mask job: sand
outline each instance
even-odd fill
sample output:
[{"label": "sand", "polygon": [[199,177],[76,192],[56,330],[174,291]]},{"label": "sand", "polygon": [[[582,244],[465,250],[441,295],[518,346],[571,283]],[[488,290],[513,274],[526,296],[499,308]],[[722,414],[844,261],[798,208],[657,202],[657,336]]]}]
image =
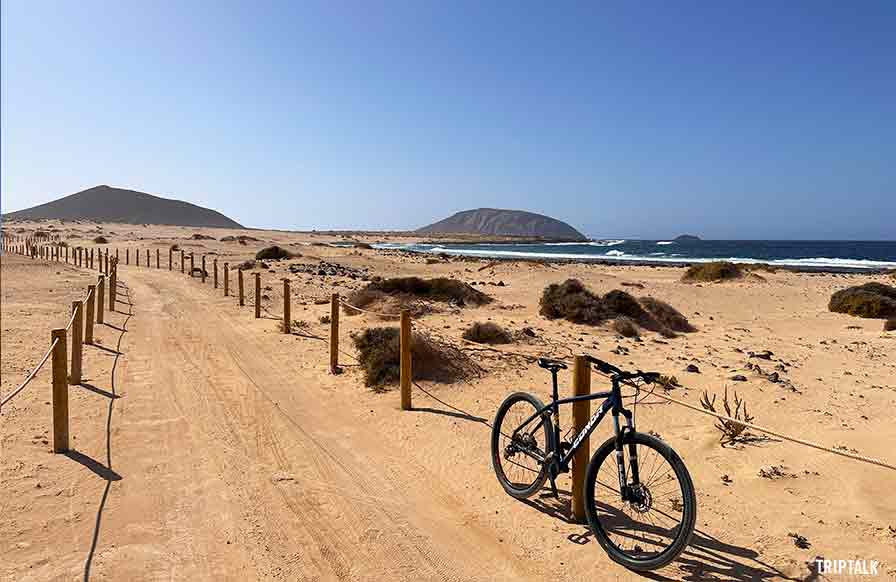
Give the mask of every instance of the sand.
[{"label": "sand", "polygon": [[[120,266],[121,303],[96,332],[100,347],[85,347],[85,385],[71,388],[72,454],[55,456],[49,449],[49,373],[45,371],[3,410],[0,515],[0,577],[4,580],[548,580],[641,580],[609,559],[584,526],[569,519],[569,478],[560,477],[561,499],[542,494],[524,503],[507,496],[496,481],[489,459],[489,429],[475,418],[491,419],[506,394],[524,389],[548,400],[548,374],[533,365],[489,352],[470,352],[488,373],[469,382],[424,385],[437,397],[472,415],[464,416],[415,390],[414,411],[401,412],[397,388],[380,393],[365,388],[348,335],[370,326],[392,324],[367,315],[341,316],[341,375],[328,372],[328,297],[365,285],[360,278],[289,272],[288,265],[318,265],[321,260],[378,275],[454,276],[496,298],[491,305],[428,314],[421,322],[456,340],[472,321],[492,320],[515,332],[529,326],[538,337],[511,349],[563,357],[585,351],[620,366],[673,374],[686,386],[669,394],[696,405],[703,390],[720,393],[726,385],[746,399],[756,422],[808,439],[895,459],[896,333],[882,333],[882,322],[827,312],[827,300],[835,289],[886,278],[880,275],[761,273],[762,278],[717,284],[683,285],[680,268],[517,263],[453,260],[434,264],[402,253],[314,245],[343,240],[339,235],[51,222],[73,246],[103,233],[112,249],[131,248],[131,266]],[[711,419],[673,405],[640,405],[637,410],[638,429],[657,433],[682,456],[694,480],[698,502],[697,530],[686,553],[654,577],[672,580],[811,580],[814,558],[879,560],[882,579],[896,578],[896,473],[774,439],[721,446]],[[5,255],[2,266],[2,391],[14,389],[47,349],[50,329],[66,325],[72,299],[81,299],[96,272]],[[699,331],[669,340],[645,331],[640,340],[619,338],[609,329],[547,320],[537,314],[542,287],[575,276],[600,293],[616,288],[665,300],[686,315]],[[260,247],[278,244],[303,255],[262,271],[264,317],[253,319],[251,275],[246,281],[250,304],[241,308],[219,288],[167,270],[167,249],[173,244],[223,264],[249,260]],[[279,333],[284,275],[291,280],[292,319],[307,322],[293,335]],[[195,232],[216,237],[246,234],[262,240],[246,244],[190,239]],[[746,368],[749,362],[779,373],[787,382],[773,383]],[[134,250],[150,248],[153,268],[134,267]],[[591,437],[592,451],[611,433],[607,422]],[[747,356],[764,349],[773,352],[773,362]],[[362,240],[414,240],[382,233]],[[571,374],[561,373],[562,391],[569,394]],[[13,234],[34,224],[4,224]],[[161,249],[162,269],[155,270],[155,249]],[[809,547],[797,547],[794,536],[804,536]]]}]

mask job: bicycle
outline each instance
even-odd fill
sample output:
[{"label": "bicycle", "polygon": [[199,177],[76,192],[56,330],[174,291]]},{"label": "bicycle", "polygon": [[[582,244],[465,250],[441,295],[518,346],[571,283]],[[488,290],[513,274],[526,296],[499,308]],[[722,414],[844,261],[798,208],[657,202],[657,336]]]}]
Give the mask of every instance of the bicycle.
[{"label": "bicycle", "polygon": [[[523,499],[533,496],[550,479],[553,495],[557,498],[556,479],[559,474],[568,472],[573,455],[609,412],[613,415],[615,435],[606,440],[594,453],[588,465],[584,487],[585,509],[588,523],[597,540],[612,560],[632,570],[645,571],[657,569],[669,564],[685,549],[693,532],[696,518],[696,500],[692,480],[682,460],[669,445],[653,435],[635,432],[634,414],[624,407],[620,384],[637,385],[638,380],[648,384],[657,380],[660,374],[652,372],[625,372],[606,362],[586,355],[587,361],[611,379],[612,390],[562,399],[558,395],[557,372],[568,367],[563,362],[540,357],[537,364],[552,374],[552,400],[547,406],[530,393],[518,392],[507,397],[498,409],[492,431],[492,463],[498,479],[504,490],[514,498]],[[559,406],[599,398],[606,398],[583,429],[569,442],[560,439]],[[620,427],[619,415],[625,418],[627,425]]]}]

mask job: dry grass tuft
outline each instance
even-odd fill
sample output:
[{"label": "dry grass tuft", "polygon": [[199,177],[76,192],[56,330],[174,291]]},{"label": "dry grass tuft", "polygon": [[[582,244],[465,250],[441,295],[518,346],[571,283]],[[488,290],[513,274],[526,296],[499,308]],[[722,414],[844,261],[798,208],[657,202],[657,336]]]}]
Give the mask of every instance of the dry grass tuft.
[{"label": "dry grass tuft", "polygon": [[716,261],[707,263],[693,265],[687,269],[681,280],[685,282],[712,282],[738,279],[743,277],[743,271],[739,265],[725,261]]},{"label": "dry grass tuft", "polygon": [[498,324],[491,322],[475,322],[464,332],[462,337],[468,341],[485,344],[506,344],[514,342],[511,334]]},{"label": "dry grass tuft", "polygon": [[896,317],[896,287],[873,282],[836,291],[832,296],[829,303],[829,311],[843,313],[865,318],[891,318]]},{"label": "dry grass tuft", "polygon": [[[414,380],[430,380],[440,382],[450,382],[479,374],[481,370],[464,352],[453,346],[441,342],[424,333],[414,333],[412,337],[412,372]],[[359,353],[359,361],[365,372],[365,385],[373,387],[381,387],[399,382],[400,376],[400,342],[399,329],[392,327],[367,328],[363,333],[352,338]]]}]

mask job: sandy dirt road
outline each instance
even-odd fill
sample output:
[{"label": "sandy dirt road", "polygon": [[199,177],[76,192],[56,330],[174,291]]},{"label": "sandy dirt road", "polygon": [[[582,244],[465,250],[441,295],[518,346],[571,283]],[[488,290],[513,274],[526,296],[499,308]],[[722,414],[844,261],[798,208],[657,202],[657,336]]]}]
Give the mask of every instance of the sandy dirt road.
[{"label": "sandy dirt road", "polygon": [[[390,451],[350,414],[341,415],[339,408],[315,408],[319,377],[307,372],[297,350],[277,349],[280,337],[260,335],[252,328],[257,322],[219,308],[221,301],[185,277],[132,270],[126,275],[134,315],[128,323],[128,352],[115,387],[121,396],[119,418],[113,420],[111,464],[122,480],[111,482],[105,530],[114,531],[118,540],[103,539],[90,565],[93,579],[232,579],[271,578],[319,580],[376,579],[387,580],[505,580],[526,574],[491,534],[480,529],[449,488],[420,466]],[[138,449],[158,454],[128,455],[131,440]]]}]

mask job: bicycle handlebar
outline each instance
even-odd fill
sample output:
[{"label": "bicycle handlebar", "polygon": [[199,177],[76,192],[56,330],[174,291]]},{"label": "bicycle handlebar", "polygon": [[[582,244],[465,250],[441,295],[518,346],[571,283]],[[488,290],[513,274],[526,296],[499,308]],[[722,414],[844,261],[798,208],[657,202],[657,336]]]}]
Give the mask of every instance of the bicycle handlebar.
[{"label": "bicycle handlebar", "polygon": [[628,380],[640,378],[647,383],[651,383],[659,378],[660,374],[656,372],[644,372],[640,371],[634,372],[625,372],[609,363],[589,355],[587,358],[589,362],[595,365],[600,372],[610,375],[619,380]]}]

